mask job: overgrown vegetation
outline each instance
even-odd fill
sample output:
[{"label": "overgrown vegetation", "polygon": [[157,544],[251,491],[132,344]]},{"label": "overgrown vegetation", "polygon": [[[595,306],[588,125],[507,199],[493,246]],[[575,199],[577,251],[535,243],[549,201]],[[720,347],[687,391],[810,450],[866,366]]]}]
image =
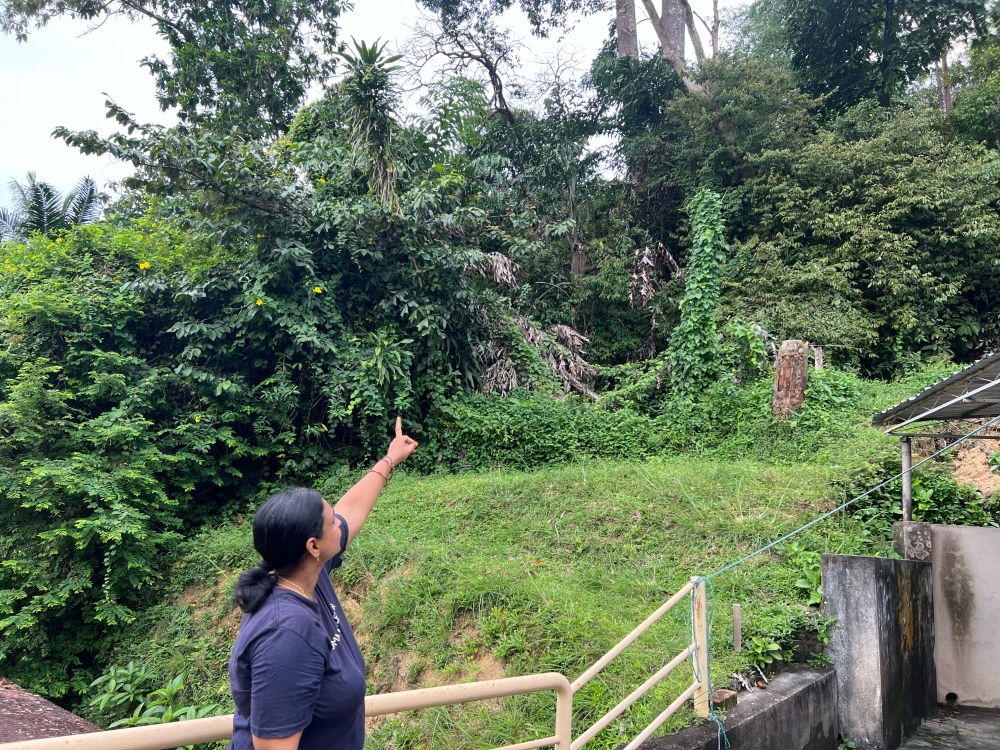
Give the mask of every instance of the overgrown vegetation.
[{"label": "overgrown vegetation", "polygon": [[[1000,158],[996,136],[998,6],[967,0],[944,9],[922,0],[851,11],[849,25],[823,22],[841,9],[824,0],[758,0],[729,27],[731,42],[690,64],[655,17],[660,52],[649,57],[623,36],[609,41],[583,78],[553,80],[539,106],[517,97],[516,43],[495,21],[511,3],[423,2],[436,16],[409,55],[390,54],[384,43],[338,46],[340,3],[194,3],[188,0],[16,2],[0,7],[0,28],[24,41],[32,25],[62,14],[93,21],[113,14],[153,20],[171,51],[148,61],[161,107],[179,111],[176,127],[148,126],[109,102],[119,133],[55,131],[71,147],[129,162],[136,168],[98,220],[97,188],[87,181],[66,201],[32,176],[15,213],[0,214],[0,671],[31,689],[110,722],[152,723],[226,708],[224,665],[236,621],[225,594],[231,573],[252,561],[245,521],[262,498],[286,483],[313,484],[333,496],[383,444],[392,417],[402,412],[422,443],[409,477],[388,494],[341,575],[366,645],[374,690],[496,672],[578,671],[687,576],[713,568],[897,472],[893,442],[865,425],[870,415],[999,344]],[[818,614],[818,555],[825,550],[887,554],[899,488],[890,485],[842,515],[717,581],[715,636],[724,645],[729,605],[740,600],[750,615],[746,656],[719,653],[718,674],[795,659],[803,630],[821,644],[829,625]],[[453,746],[455,737],[498,744],[544,729],[545,698],[386,720],[373,735],[374,747]],[[938,464],[914,479],[915,517],[943,523],[996,524],[997,513]],[[771,416],[774,347],[792,336],[825,348],[828,368],[810,373],[806,402],[786,421]],[[597,715],[683,637],[680,617],[579,696],[580,720]],[[397,76],[424,63],[420,51],[451,61],[411,113],[402,109]],[[532,28],[542,35],[605,7],[599,1],[543,2],[530,8]],[[668,682],[626,720],[636,727],[674,686]],[[949,72],[937,62],[962,37],[970,46]],[[629,3],[616,4],[618,34],[627,32]],[[323,93],[303,105],[311,84]]]}]

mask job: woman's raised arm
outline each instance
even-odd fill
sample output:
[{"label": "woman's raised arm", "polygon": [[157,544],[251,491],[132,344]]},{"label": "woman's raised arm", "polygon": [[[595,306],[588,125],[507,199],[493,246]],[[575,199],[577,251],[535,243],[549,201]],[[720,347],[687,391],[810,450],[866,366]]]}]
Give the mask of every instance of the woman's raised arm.
[{"label": "woman's raised arm", "polygon": [[338,501],[333,510],[344,517],[349,527],[348,543],[357,535],[367,518],[394,468],[411,455],[417,448],[418,442],[403,434],[401,417],[397,417],[396,426],[396,435],[389,446],[386,457],[382,459]]}]

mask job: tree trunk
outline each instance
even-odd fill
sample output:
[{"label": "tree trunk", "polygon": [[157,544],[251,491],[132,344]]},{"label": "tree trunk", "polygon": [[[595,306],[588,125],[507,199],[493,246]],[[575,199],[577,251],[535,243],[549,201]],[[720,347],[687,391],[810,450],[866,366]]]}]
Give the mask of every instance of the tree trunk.
[{"label": "tree trunk", "polygon": [[712,38],[713,58],[717,58],[719,53],[720,32],[721,24],[721,20],[718,7],[718,0],[713,0],[713,15]]},{"label": "tree trunk", "polygon": [[639,55],[636,22],[635,0],[617,0],[616,9],[617,49],[619,58],[627,56],[632,56],[638,59]]},{"label": "tree trunk", "polygon": [[[679,52],[676,45],[676,39],[672,39],[667,36],[663,25],[652,0],[641,0],[660,43],[663,57],[672,65],[690,93],[697,95],[704,95],[703,88],[693,81],[688,74],[686,62],[683,56],[683,48]],[[687,17],[686,0],[673,0],[680,5],[683,12],[682,19]]]},{"label": "tree trunk", "polygon": [[885,16],[882,33],[882,43],[881,58],[879,68],[879,79],[877,97],[881,106],[889,108],[892,104],[892,71],[898,40],[895,12],[895,0],[884,0],[884,6]]},{"label": "tree trunk", "polygon": [[949,69],[947,57],[947,52],[942,56],[941,63],[941,76],[943,93],[944,107],[944,111],[949,114],[952,110],[952,95],[949,77]]},{"label": "tree trunk", "polygon": [[804,402],[808,378],[808,348],[802,340],[785,340],[780,346],[777,357],[772,405],[773,416],[786,419],[790,417],[792,412]]},{"label": "tree trunk", "polygon": [[579,242],[574,228],[572,233],[571,242],[572,246],[571,265],[571,273],[575,279],[584,275],[586,271],[586,252],[584,246]]},{"label": "tree trunk", "polygon": [[[661,6],[660,25],[663,31],[663,38],[667,40],[680,57],[684,59],[685,47],[685,30],[687,22],[687,7],[679,0],[662,0]],[[655,23],[655,19],[650,20]]]}]

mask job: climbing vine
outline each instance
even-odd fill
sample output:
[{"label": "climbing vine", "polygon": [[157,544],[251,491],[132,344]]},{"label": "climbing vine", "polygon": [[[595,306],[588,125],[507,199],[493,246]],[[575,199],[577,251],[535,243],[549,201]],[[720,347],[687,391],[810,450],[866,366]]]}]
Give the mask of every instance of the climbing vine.
[{"label": "climbing vine", "polygon": [[718,303],[720,265],[728,246],[725,241],[719,194],[711,190],[702,188],[689,203],[688,210],[691,220],[691,254],[684,296],[680,304],[681,320],[671,339],[668,351],[669,378],[673,392],[682,399],[691,400],[720,374],[720,349],[715,320],[715,311]]}]

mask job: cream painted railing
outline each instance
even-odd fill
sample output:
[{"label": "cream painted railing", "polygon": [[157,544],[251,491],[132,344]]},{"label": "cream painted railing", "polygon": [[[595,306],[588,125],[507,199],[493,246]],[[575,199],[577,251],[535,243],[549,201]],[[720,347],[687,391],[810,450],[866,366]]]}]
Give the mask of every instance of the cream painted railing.
[{"label": "cream painted railing", "polygon": [[[557,750],[578,750],[681,664],[690,658],[695,677],[692,683],[627,746],[626,750],[635,750],[691,697],[699,716],[709,716],[708,671],[708,619],[705,579],[694,578],[571,684],[563,674],[546,673],[367,696],[364,710],[368,717],[552,690],[557,696],[554,735],[507,746],[496,750],[530,750],[534,748],[553,747]],[[690,594],[692,610],[692,637],[689,645],[576,739],[572,739],[572,696],[665,614]],[[1,750],[158,750],[231,738],[233,715],[59,737],[0,744]]]}]

